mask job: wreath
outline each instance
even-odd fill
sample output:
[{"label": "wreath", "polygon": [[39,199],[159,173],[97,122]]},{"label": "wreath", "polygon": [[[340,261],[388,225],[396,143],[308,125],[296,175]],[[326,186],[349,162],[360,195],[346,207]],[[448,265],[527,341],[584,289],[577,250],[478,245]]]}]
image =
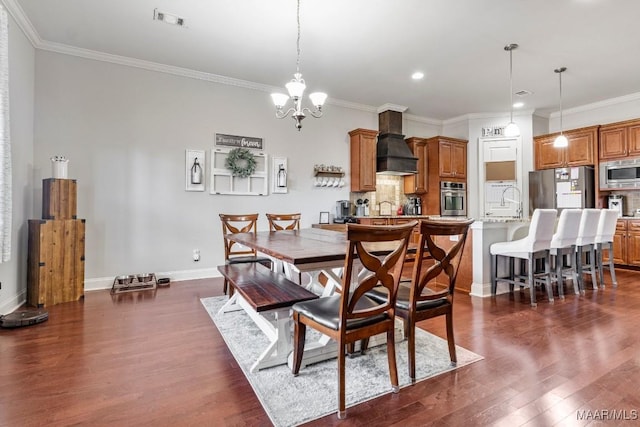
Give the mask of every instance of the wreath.
[{"label": "wreath", "polygon": [[229,153],[225,162],[225,167],[231,171],[233,176],[238,176],[242,178],[247,178],[255,172],[256,166],[256,161],[254,155],[250,150],[243,148],[234,148]]}]

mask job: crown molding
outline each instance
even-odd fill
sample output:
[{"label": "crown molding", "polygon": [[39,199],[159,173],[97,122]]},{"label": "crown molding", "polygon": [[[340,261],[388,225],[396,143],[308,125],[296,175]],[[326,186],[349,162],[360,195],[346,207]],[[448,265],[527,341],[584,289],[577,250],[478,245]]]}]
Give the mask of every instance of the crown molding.
[{"label": "crown molding", "polygon": [[[580,106],[569,109],[563,109],[562,113],[564,116],[586,112],[602,108],[619,105],[630,102],[639,101],[640,99],[640,92],[634,93],[593,103]],[[548,118],[559,118],[561,112],[557,111],[550,114]]]},{"label": "crown molding", "polygon": [[429,125],[436,126],[440,126],[444,125],[442,120],[434,119],[426,117],[409,114],[405,114],[403,115],[404,119],[415,122],[423,123]]},{"label": "crown molding", "polygon": [[19,27],[33,46],[36,48],[42,44],[42,40],[35,28],[27,17],[20,5],[14,0],[0,0]]},{"label": "crown molding", "polygon": [[403,113],[408,109],[408,107],[396,104],[389,103],[385,103],[377,108],[377,112],[380,113],[384,112],[389,110],[398,112]]}]

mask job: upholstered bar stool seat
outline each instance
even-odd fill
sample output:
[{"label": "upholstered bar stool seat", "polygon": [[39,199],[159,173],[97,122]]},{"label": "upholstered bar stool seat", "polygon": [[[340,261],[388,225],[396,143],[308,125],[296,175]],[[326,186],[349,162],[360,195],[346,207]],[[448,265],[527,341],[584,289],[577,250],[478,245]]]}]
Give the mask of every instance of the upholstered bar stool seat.
[{"label": "upholstered bar stool seat", "polygon": [[[490,246],[491,262],[491,291],[494,296],[497,291],[497,283],[501,281],[509,283],[511,291],[516,283],[522,287],[526,281],[530,289],[531,306],[536,307],[535,286],[537,279],[544,280],[550,302],[554,301],[550,277],[550,246],[554,231],[555,221],[557,213],[556,209],[536,209],[533,214],[528,235],[524,238],[513,241],[495,243]],[[509,265],[509,275],[504,277],[498,277],[498,261],[499,257],[507,258]],[[544,272],[536,273],[535,265],[538,258],[544,261]],[[520,273],[517,277],[514,272],[514,259],[522,260]],[[526,276],[523,272],[522,268],[526,269]]]},{"label": "upholstered bar stool seat", "polygon": [[563,281],[564,277],[571,277],[575,293],[579,295],[579,288],[578,279],[575,266],[575,247],[578,235],[582,211],[579,209],[564,209],[560,215],[556,231],[552,238],[550,248],[551,261],[554,266],[555,275],[553,279],[557,284],[559,297],[564,300],[564,290]]},{"label": "upholstered bar stool seat", "polygon": [[[617,288],[617,281],[615,273],[613,258],[613,240],[616,228],[618,217],[618,211],[607,209],[602,209],[599,220],[598,227],[595,239],[597,265],[601,288],[605,288],[604,277],[604,268],[608,268],[610,272],[613,286]],[[608,249],[608,265],[604,265],[603,258],[603,251]]]}]

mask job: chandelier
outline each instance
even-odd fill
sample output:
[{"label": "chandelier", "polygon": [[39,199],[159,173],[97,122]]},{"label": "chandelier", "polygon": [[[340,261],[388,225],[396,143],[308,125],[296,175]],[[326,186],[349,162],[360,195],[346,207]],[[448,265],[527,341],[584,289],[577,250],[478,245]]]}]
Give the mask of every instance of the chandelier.
[{"label": "chandelier", "polygon": [[[313,110],[302,106],[302,99],[304,91],[306,88],[305,82],[299,69],[300,55],[300,0],[297,0],[297,49],[296,72],[293,79],[288,83],[285,86],[289,94],[288,96],[281,93],[273,93],[271,96],[276,108],[276,118],[281,119],[286,117],[290,114],[296,123],[296,127],[299,132],[302,126],[301,122],[305,117],[305,111],[316,118],[322,117],[322,107],[327,97],[327,93],[319,92],[310,93],[309,98],[314,108]],[[285,111],[284,108],[290,97],[294,106]]]},{"label": "chandelier", "polygon": [[509,137],[516,137],[520,135],[520,131],[518,127],[513,120],[513,76],[512,55],[512,51],[518,48],[520,46],[517,44],[509,44],[504,47],[504,50],[509,52],[509,67],[510,89],[510,121],[506,127],[504,131],[504,136]]}]

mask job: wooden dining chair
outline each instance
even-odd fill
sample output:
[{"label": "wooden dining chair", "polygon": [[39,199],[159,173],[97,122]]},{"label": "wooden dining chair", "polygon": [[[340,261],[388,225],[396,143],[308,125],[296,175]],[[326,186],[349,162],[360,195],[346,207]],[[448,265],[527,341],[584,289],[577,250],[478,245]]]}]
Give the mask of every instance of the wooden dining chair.
[{"label": "wooden dining chair", "polygon": [[[271,269],[271,259],[265,256],[258,256],[256,250],[244,247],[226,238],[226,235],[238,233],[256,233],[256,226],[259,214],[218,214],[221,220],[225,252],[225,264],[235,264],[240,263],[259,262]],[[224,278],[223,291],[226,295],[228,287],[228,280]],[[232,293],[233,289],[229,291]]]},{"label": "wooden dining chair", "polygon": [[[298,375],[304,353],[306,326],[310,327],[338,342],[338,418],[342,419],[346,416],[345,401],[345,350],[349,344],[371,336],[386,332],[388,362],[392,391],[397,394],[399,388],[395,355],[394,323],[395,311],[395,300],[404,260],[412,229],[418,223],[414,221],[408,224],[389,226],[373,226],[357,224],[347,224],[348,244],[344,267],[341,293],[311,301],[294,304],[292,308],[294,326],[293,374]],[[379,285],[385,288],[391,298],[380,303],[373,301],[364,294]],[[383,259],[373,254],[371,244],[374,242],[388,242],[390,252]],[[356,268],[359,264],[364,269],[358,274]]]},{"label": "wooden dining chair", "polygon": [[[449,353],[452,364],[457,363],[453,325],[453,300],[457,274],[464,248],[469,227],[473,219],[461,221],[423,220],[420,224],[420,239],[416,254],[410,286],[400,285],[396,300],[396,316],[403,318],[405,336],[408,340],[408,369],[412,384],[416,381],[415,354],[415,331],[417,322],[444,315],[446,319],[446,328]],[[379,302],[388,300],[388,293],[380,288],[376,288],[367,294],[373,299]],[[362,347],[366,348],[366,340]]]},{"label": "wooden dining chair", "polygon": [[267,213],[266,215],[269,223],[269,227],[270,231],[291,230],[299,230],[300,228],[301,213],[287,214],[273,214]]},{"label": "wooden dining chair", "polygon": [[[275,214],[267,213],[266,216],[268,220],[270,231],[295,230],[299,230],[300,228],[301,213],[285,214]],[[288,279],[293,280],[297,280],[298,284],[303,285],[302,273],[295,267],[277,260],[273,260],[276,262],[276,270],[281,271],[285,274]]]}]

